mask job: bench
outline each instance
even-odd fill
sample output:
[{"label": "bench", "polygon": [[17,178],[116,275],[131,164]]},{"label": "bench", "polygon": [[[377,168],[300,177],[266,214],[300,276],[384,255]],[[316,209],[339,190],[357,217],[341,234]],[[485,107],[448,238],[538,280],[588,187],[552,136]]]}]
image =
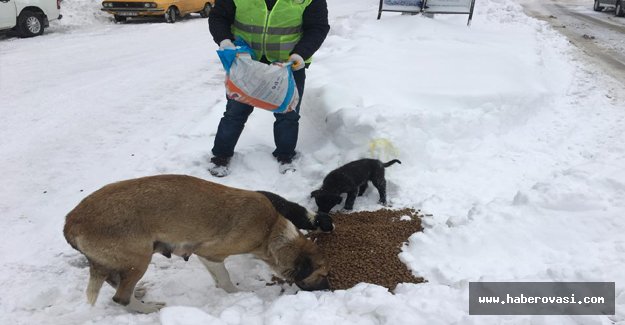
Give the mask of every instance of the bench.
[{"label": "bench", "polygon": [[380,0],[377,19],[380,19],[383,11],[392,12],[410,13],[415,14],[419,13],[430,14],[464,14],[468,15],[467,25],[470,25],[472,19],[475,2],[475,0]]}]

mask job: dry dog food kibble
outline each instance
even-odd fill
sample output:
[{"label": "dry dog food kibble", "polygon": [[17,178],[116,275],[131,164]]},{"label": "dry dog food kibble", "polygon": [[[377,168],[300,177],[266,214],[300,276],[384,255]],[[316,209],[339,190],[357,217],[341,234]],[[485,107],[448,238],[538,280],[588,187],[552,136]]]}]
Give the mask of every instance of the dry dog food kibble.
[{"label": "dry dog food kibble", "polygon": [[376,211],[367,211],[332,215],[334,223],[336,227],[333,233],[318,233],[311,235],[325,255],[330,268],[330,285],[333,290],[350,288],[361,282],[377,284],[393,290],[397,284],[406,282],[415,283],[424,282],[423,278],[414,277],[404,264],[399,259],[398,255],[401,251],[402,246],[412,234],[422,230],[419,212],[412,209],[393,210],[384,209]]}]

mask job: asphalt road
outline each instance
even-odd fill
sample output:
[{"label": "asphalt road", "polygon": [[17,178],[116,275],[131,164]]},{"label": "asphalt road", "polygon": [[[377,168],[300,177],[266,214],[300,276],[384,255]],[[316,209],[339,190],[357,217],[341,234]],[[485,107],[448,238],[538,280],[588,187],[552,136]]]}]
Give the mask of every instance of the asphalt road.
[{"label": "asphalt road", "polygon": [[593,11],[594,0],[521,0],[525,12],[529,15],[547,22],[568,38],[570,42],[582,50],[591,62],[603,68],[605,72],[617,79],[625,86],[625,17],[616,17],[613,11],[597,12]]}]

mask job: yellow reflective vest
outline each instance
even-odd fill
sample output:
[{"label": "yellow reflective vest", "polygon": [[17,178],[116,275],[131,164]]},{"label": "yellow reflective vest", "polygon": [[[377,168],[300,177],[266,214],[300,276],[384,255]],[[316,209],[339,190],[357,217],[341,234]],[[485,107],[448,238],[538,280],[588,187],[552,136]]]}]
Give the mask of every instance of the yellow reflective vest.
[{"label": "yellow reflective vest", "polygon": [[[313,0],[277,0],[273,8],[269,11],[264,0],[234,0],[236,8],[235,19],[232,29],[234,35],[241,38],[248,43],[259,60],[263,55],[271,62],[280,61],[287,61],[291,52],[302,37],[303,12]],[[312,58],[307,58],[306,63],[310,62]]]}]

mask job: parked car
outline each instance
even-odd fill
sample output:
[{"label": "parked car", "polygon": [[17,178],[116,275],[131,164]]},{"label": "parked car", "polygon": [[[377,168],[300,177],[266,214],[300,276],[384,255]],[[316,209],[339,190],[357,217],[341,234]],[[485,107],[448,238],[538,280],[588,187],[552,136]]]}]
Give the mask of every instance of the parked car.
[{"label": "parked car", "polygon": [[163,16],[166,22],[171,23],[176,22],[179,17],[185,16],[191,13],[199,13],[202,17],[206,18],[213,5],[215,0],[122,0],[103,0],[101,10],[114,15],[115,22],[123,22],[132,17],[146,17]]},{"label": "parked car", "polygon": [[31,37],[43,34],[45,28],[49,27],[49,21],[63,18],[60,12],[60,0],[0,0],[0,31],[15,31],[21,37]]},{"label": "parked car", "polygon": [[615,12],[615,15],[619,17],[624,17],[625,15],[625,8],[623,8],[623,7],[625,0],[594,0],[594,8],[593,6],[594,11],[601,11],[606,8],[614,8]]}]

